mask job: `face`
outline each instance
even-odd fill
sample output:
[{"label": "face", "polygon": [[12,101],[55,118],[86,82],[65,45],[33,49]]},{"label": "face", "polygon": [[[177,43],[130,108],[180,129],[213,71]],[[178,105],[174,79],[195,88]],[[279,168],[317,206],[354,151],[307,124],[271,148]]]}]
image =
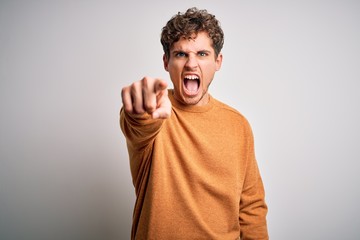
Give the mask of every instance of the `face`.
[{"label": "face", "polygon": [[170,56],[168,60],[165,54],[163,58],[165,70],[168,71],[172,82],[174,86],[174,98],[184,104],[191,105],[202,106],[208,103],[209,99],[208,89],[210,84],[212,81],[216,71],[220,69],[222,61],[222,56],[221,52],[216,58],[215,52],[212,46],[212,41],[206,32],[199,32],[196,37],[188,39],[182,37],[179,41],[175,42],[170,50]]}]

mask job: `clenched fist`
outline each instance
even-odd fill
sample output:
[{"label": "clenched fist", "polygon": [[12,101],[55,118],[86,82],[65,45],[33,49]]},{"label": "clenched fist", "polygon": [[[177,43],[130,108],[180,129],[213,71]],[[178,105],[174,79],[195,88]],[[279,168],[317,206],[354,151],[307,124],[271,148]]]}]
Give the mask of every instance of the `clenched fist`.
[{"label": "clenched fist", "polygon": [[167,83],[163,80],[155,78],[145,77],[141,80],[133,83],[129,86],[122,88],[122,100],[124,109],[127,113],[136,114],[141,114],[145,113],[151,114],[154,119],[160,118],[164,119],[169,117],[171,113],[171,103],[168,97]]}]

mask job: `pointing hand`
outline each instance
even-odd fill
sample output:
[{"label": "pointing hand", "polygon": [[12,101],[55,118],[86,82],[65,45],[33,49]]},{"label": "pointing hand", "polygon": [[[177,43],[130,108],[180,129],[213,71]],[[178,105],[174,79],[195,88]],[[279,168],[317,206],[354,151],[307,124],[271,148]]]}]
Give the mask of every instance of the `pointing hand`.
[{"label": "pointing hand", "polygon": [[122,100],[124,109],[127,113],[136,114],[141,114],[145,113],[151,114],[154,119],[160,118],[164,119],[169,117],[171,113],[171,103],[168,97],[167,83],[163,80],[156,78],[145,77],[141,80],[133,83],[129,86],[122,88]]}]

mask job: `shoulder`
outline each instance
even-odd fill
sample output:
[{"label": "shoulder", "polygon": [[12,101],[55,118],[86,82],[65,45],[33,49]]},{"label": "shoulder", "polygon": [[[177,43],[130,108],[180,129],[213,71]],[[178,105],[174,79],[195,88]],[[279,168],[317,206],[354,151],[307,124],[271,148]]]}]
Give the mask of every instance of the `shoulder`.
[{"label": "shoulder", "polygon": [[[215,118],[223,124],[221,125],[225,125],[234,132],[238,134],[243,137],[248,136],[252,137],[252,129],[251,125],[246,117],[239,111],[233,107],[230,106],[218,100],[213,98],[212,100],[214,105],[213,109],[216,116]],[[244,134],[239,134],[242,133]]]},{"label": "shoulder", "polygon": [[220,114],[224,116],[229,117],[232,119],[243,122],[247,124],[248,124],[248,120],[246,118],[241,112],[234,108],[214,98],[212,98],[213,103],[214,105],[214,109]]}]

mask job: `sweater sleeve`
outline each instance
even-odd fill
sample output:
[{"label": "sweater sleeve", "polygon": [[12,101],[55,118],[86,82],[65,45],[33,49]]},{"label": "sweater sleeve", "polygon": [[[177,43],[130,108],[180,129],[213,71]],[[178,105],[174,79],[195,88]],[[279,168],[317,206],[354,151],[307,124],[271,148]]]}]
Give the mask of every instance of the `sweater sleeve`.
[{"label": "sweater sleeve", "polygon": [[160,119],[152,119],[150,115],[146,113],[142,114],[129,114],[125,112],[123,107],[120,112],[120,123],[121,129],[126,138],[128,144],[133,148],[137,150],[140,150],[151,142],[159,131],[164,120]]},{"label": "sweater sleeve", "polygon": [[246,168],[245,177],[243,187],[243,189],[240,200],[240,210],[239,214],[240,234],[242,240],[262,240],[269,239],[268,235],[266,218],[267,212],[267,206],[265,202],[265,193],[263,184],[257,164],[255,156],[253,135],[250,127],[249,126],[248,141],[248,148]]},{"label": "sweater sleeve", "polygon": [[120,112],[120,126],[123,133],[125,137],[129,155],[131,172],[137,195],[140,190],[142,183],[146,179],[150,165],[151,157],[150,157],[154,140],[157,134],[159,133],[163,123],[166,120],[160,119],[152,119],[151,115],[147,114],[147,113],[139,115],[140,114],[129,114],[125,112],[123,107]]}]

